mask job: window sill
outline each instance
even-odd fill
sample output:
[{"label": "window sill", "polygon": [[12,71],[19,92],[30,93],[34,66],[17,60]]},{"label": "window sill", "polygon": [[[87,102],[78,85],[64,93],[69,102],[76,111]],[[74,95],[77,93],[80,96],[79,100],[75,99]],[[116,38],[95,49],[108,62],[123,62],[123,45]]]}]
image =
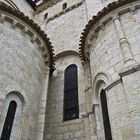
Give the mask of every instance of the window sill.
[{"label": "window sill", "polygon": [[63,124],[67,124],[67,125],[75,123],[79,123],[83,120],[81,118],[77,118],[75,119],[63,121]]}]

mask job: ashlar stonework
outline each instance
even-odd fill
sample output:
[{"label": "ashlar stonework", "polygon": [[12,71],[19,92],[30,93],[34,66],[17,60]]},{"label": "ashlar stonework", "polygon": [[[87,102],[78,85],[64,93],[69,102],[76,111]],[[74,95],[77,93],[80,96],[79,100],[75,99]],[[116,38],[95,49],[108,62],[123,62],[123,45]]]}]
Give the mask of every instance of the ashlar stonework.
[{"label": "ashlar stonework", "polygon": [[140,0],[46,0],[0,0],[0,139],[4,140],[140,140],[140,44]]}]

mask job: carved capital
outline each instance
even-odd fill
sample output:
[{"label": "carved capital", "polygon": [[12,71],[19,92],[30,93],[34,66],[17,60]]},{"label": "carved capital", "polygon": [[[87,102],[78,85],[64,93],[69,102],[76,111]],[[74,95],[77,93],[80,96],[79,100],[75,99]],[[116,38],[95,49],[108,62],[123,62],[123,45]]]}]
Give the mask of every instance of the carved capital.
[{"label": "carved capital", "polygon": [[102,30],[105,30],[105,25],[102,23],[100,23],[100,26]]},{"label": "carved capital", "polygon": [[121,45],[125,43],[129,44],[128,43],[128,40],[125,38],[121,38],[119,39],[120,45]]},{"label": "carved capital", "polygon": [[13,20],[13,22],[11,26],[14,30],[17,24],[17,21],[15,20]]},{"label": "carved capital", "polygon": [[116,13],[112,15],[112,19],[113,21],[118,20],[120,20],[120,17],[118,13]]}]

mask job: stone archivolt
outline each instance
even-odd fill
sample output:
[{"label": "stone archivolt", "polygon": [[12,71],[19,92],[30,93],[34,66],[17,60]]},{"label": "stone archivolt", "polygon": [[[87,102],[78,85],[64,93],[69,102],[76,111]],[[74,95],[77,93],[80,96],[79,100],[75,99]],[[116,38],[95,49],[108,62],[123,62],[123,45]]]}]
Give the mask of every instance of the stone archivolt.
[{"label": "stone archivolt", "polygon": [[21,29],[21,30],[24,34],[28,34],[31,38],[31,42],[36,42],[38,44],[39,48],[39,50],[41,50],[43,58],[44,58],[44,63],[48,65],[51,73],[53,72],[55,68],[54,65],[54,50],[49,38],[47,36],[44,31],[42,31],[40,27],[31,19],[28,18],[30,17],[25,16],[22,12],[15,10],[8,6],[2,3],[0,3],[0,12],[1,10],[0,17],[0,22],[4,23],[3,22],[5,21],[9,22],[12,26],[10,27],[14,28],[17,27]]}]

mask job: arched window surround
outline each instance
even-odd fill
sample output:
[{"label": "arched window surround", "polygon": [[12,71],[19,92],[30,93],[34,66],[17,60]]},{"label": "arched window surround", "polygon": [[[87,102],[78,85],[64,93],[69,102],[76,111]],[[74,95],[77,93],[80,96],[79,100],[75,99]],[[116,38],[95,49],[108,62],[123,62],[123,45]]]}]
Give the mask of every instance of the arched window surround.
[{"label": "arched window surround", "polygon": [[[10,103],[11,102],[13,101],[16,102],[17,105],[15,114],[12,127],[10,136],[10,140],[21,139],[20,136],[21,138],[21,127],[22,115],[24,104],[25,104],[24,99],[20,92],[15,91],[11,91],[13,92],[8,93],[5,99],[4,104],[1,115],[0,120],[2,123],[0,125],[0,137],[2,136],[2,132],[4,127],[6,117]],[[16,133],[17,135],[14,134]]]},{"label": "arched window surround", "polygon": [[[105,140],[105,135],[104,126],[103,115],[101,103],[101,91],[105,89],[106,85],[108,85],[112,80],[108,73],[100,72],[98,73],[97,73],[93,81],[92,92],[93,90],[93,108],[95,116],[96,122],[96,128],[98,139],[103,139]],[[106,94],[107,106],[108,108],[108,98],[107,93],[105,90]],[[108,111],[108,116],[109,114],[109,109]],[[110,121],[110,116],[109,118],[109,123]]]},{"label": "arched window surround", "polygon": [[75,119],[79,118],[79,109],[78,92],[78,76],[77,65],[73,64],[70,65],[65,69],[64,74],[64,95],[63,112],[63,119],[64,121],[69,120]]}]

